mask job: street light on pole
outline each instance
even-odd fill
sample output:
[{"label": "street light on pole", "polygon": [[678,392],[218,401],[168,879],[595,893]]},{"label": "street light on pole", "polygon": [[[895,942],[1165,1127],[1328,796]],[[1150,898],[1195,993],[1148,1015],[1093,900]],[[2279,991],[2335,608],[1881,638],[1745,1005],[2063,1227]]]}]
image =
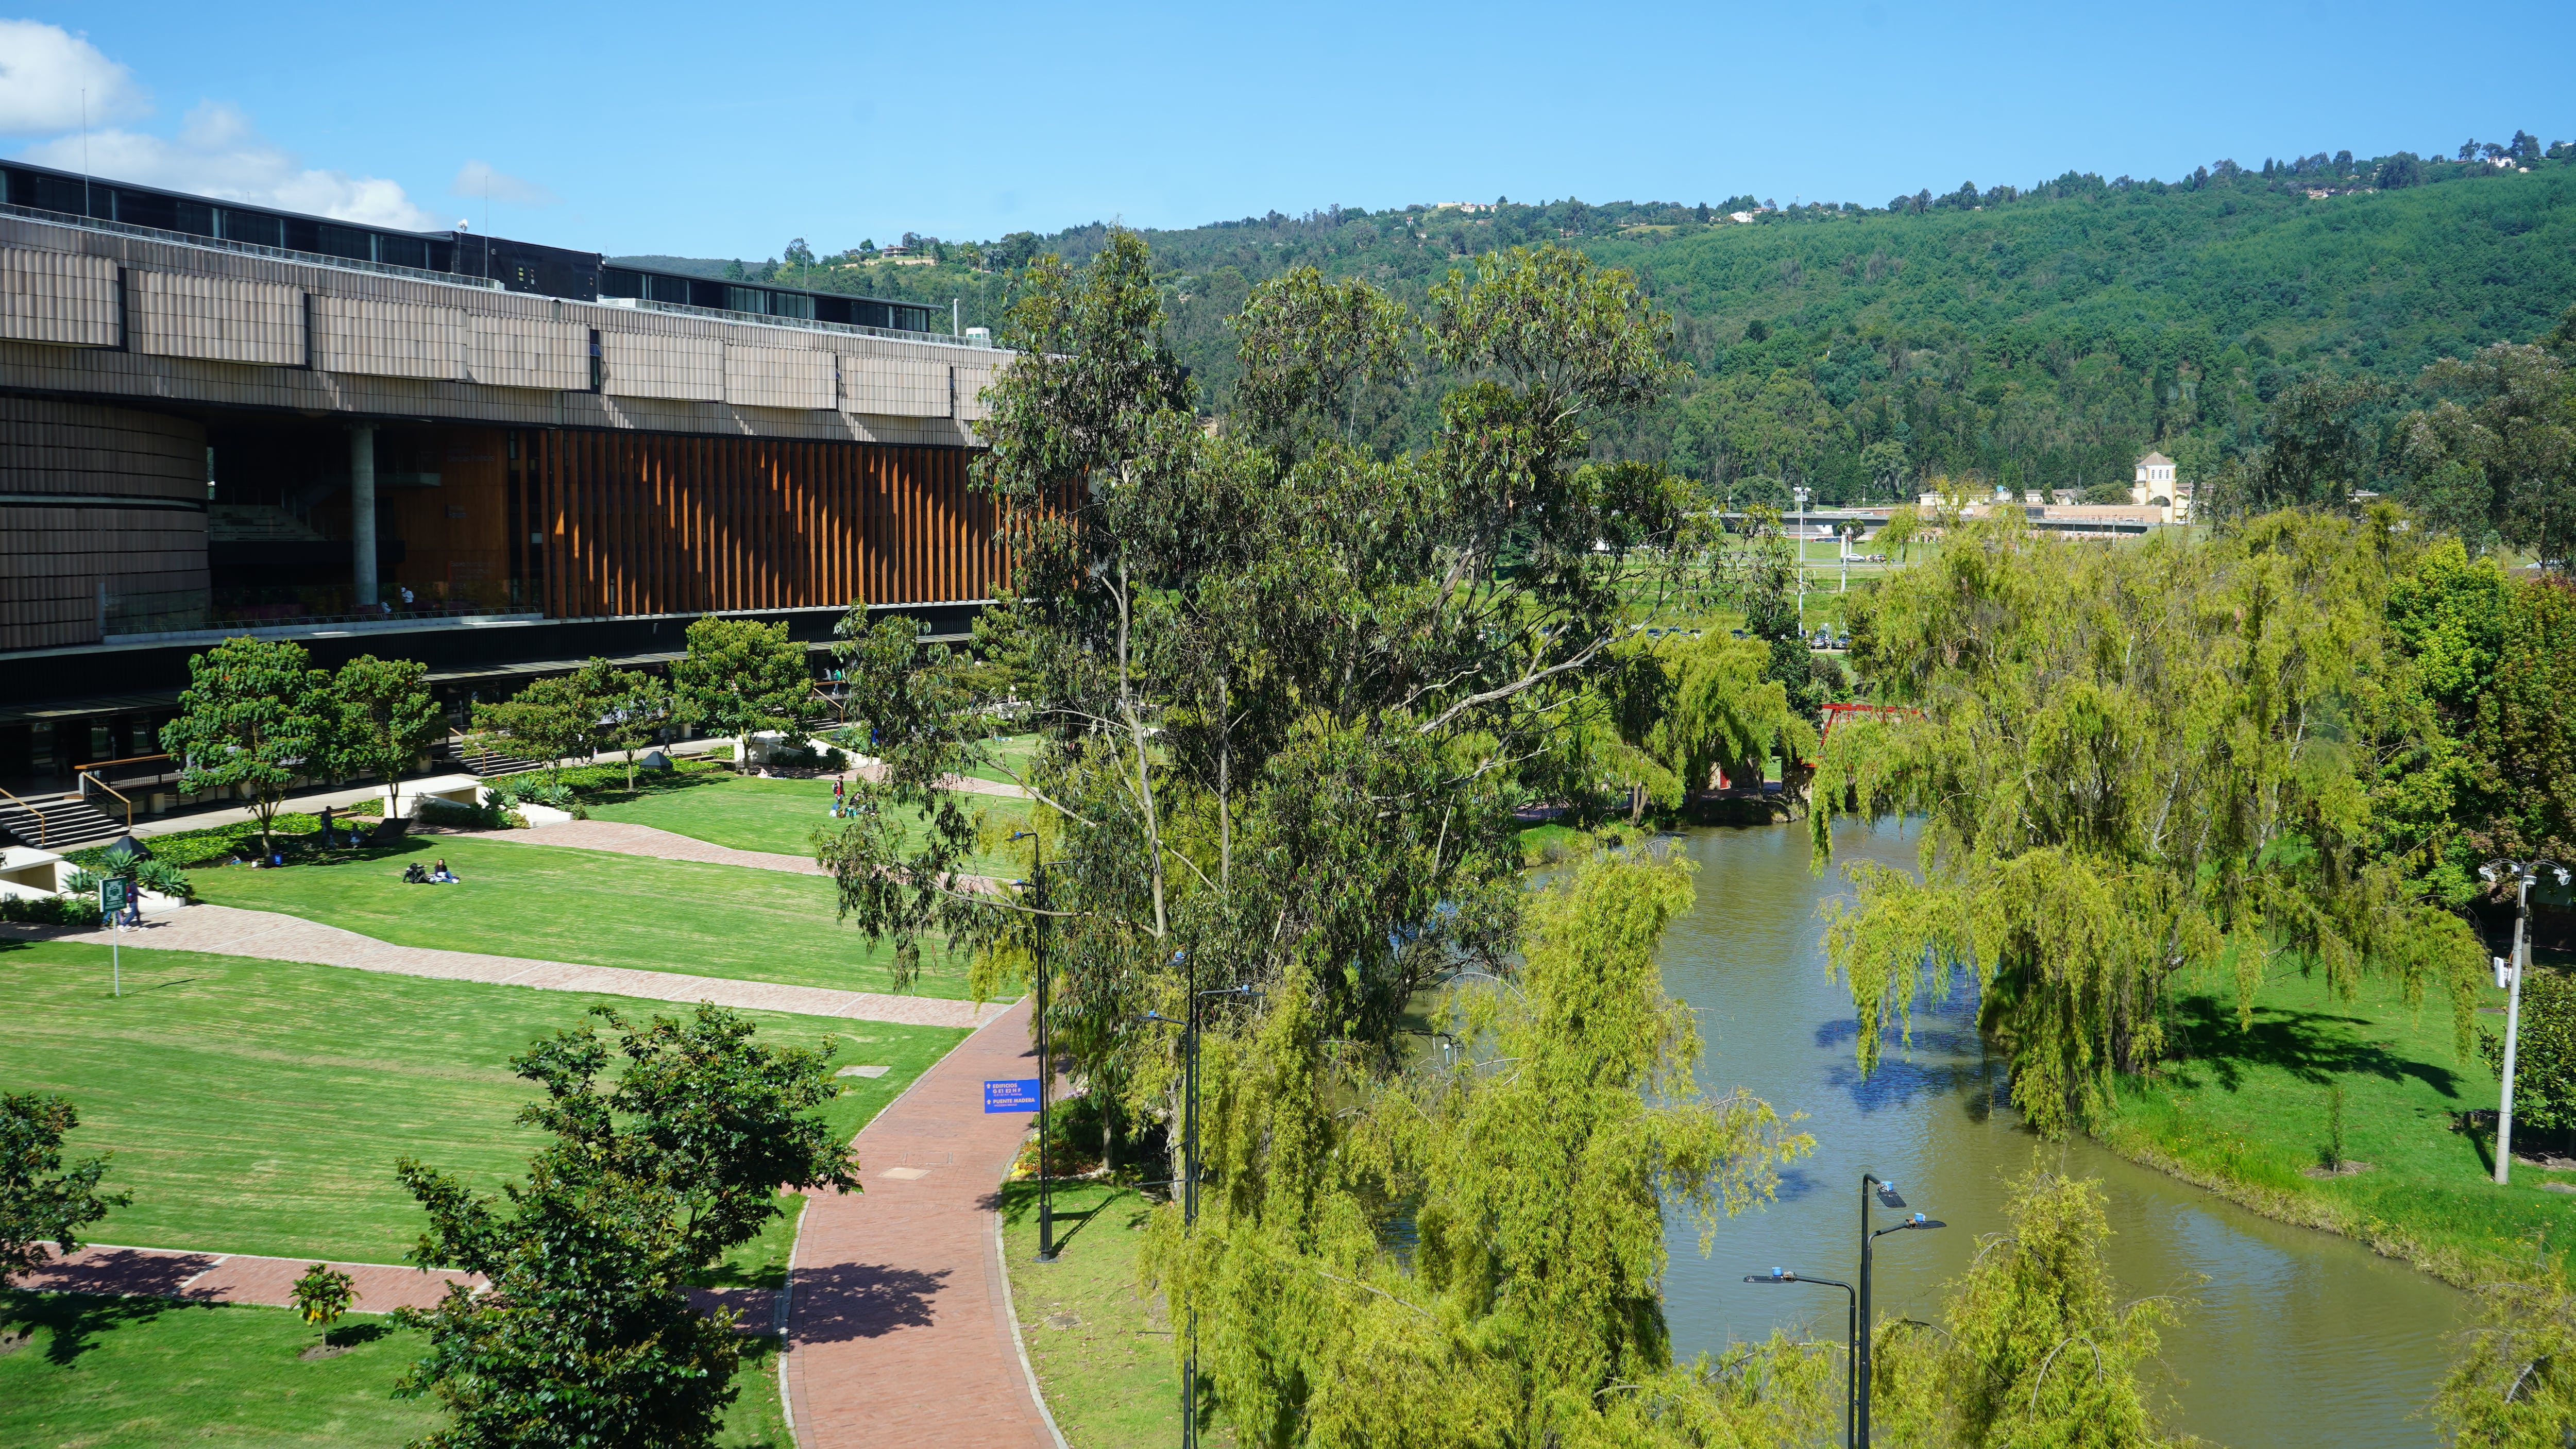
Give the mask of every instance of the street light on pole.
[{"label": "street light on pole", "polygon": [[2528,961],[2529,891],[2545,872],[2562,888],[2572,879],[2568,868],[2546,860],[2515,861],[2499,860],[2480,867],[2479,875],[2492,883],[2511,878],[2516,885],[2516,916],[2511,956],[2499,963],[2499,984],[2509,990],[2506,1030],[2501,1063],[2500,1101],[2495,1142],[2494,1183],[2508,1186],[2511,1157],[2512,1102],[2515,1076],[2520,986]]},{"label": "street light on pole", "polygon": [[1049,1035],[1049,1000],[1046,937],[1048,923],[1043,844],[1034,831],[1015,832],[1009,840],[1033,840],[1033,870],[1029,884],[1036,915],[1034,919],[1033,968],[1036,976],[1038,1047],[1041,1060],[1039,1130],[1040,1244],[1035,1260],[1043,1264],[1057,1261],[1052,1231],[1050,1150],[1052,1085],[1055,1074]]},{"label": "street light on pole", "polygon": [[[1136,1018],[1145,1022],[1183,1027],[1184,1039],[1185,1094],[1183,1140],[1183,1203],[1185,1236],[1194,1227],[1198,1197],[1199,1164],[1198,1141],[1198,1069],[1202,1014],[1200,998],[1214,996],[1248,997],[1257,994],[1257,988],[1247,985],[1201,991],[1195,988],[1194,966],[1190,978],[1186,1021],[1176,1021],[1150,1009]],[[1186,1327],[1187,1344],[1184,1367],[1182,1449],[1196,1449],[1196,1308],[1189,1309]],[[1176,960],[1187,960],[1186,952],[1176,954]]]},{"label": "street light on pole", "polygon": [[1856,1449],[1868,1449],[1870,1442],[1870,1416],[1871,1369],[1870,1358],[1871,1292],[1875,1238],[1899,1231],[1940,1229],[1947,1225],[1918,1213],[1892,1227],[1873,1230],[1870,1213],[1873,1190],[1882,1207],[1901,1210],[1907,1206],[1894,1184],[1864,1172],[1860,1203],[1860,1271],[1856,1310],[1860,1321],[1853,1389]]},{"label": "street light on pole", "polygon": [[1857,1294],[1849,1283],[1803,1276],[1795,1272],[1775,1267],[1769,1275],[1744,1275],[1744,1282],[1762,1284],[1808,1283],[1840,1288],[1847,1293],[1848,1343],[1846,1390],[1846,1445],[1856,1449],[1859,1425],[1854,1406],[1854,1375],[1857,1370],[1859,1347],[1859,1315]]},{"label": "street light on pole", "polygon": [[1803,640],[1803,606],[1805,563],[1804,515],[1809,492],[1805,486],[1793,488],[1794,507],[1793,528],[1797,551],[1797,589],[1799,630]]}]

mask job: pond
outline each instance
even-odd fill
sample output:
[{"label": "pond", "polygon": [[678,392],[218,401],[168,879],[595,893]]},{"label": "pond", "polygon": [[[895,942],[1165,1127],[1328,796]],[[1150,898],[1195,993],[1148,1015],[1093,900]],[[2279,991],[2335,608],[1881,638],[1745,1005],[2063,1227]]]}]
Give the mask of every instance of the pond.
[{"label": "pond", "polygon": [[[2128,1294],[2172,1293],[2191,1302],[2163,1340],[2169,1427],[2235,1446],[2419,1447],[2438,1442],[2422,1408],[2437,1386],[2471,1310],[2467,1295],[2343,1238],[2273,1222],[2082,1141],[2043,1145],[2002,1102],[2000,1065],[1983,1052],[1965,999],[1918,1021],[1910,1053],[1891,1046],[1878,1072],[1863,1080],[1854,1063],[1855,1014],[1843,986],[1826,976],[1819,902],[1850,891],[1840,872],[1810,873],[1805,826],[1694,830],[1681,843],[1699,865],[1693,914],[1673,926],[1663,947],[1667,988],[1697,1011],[1706,1054],[1698,1079],[1712,1093],[1741,1085],[1800,1121],[1818,1148],[1786,1172],[1777,1201],[1720,1224],[1711,1256],[1700,1256],[1695,1228],[1674,1222],[1665,1298],[1676,1355],[1684,1358],[1785,1325],[1839,1340],[1845,1303],[1839,1290],[1745,1284],[1741,1277],[1779,1267],[1849,1281],[1856,1272],[1860,1173],[1896,1180],[1910,1206],[1951,1226],[1881,1239],[1874,1282],[1878,1313],[1938,1321],[1943,1283],[1965,1270],[1979,1234],[2000,1231],[2004,1184],[2040,1154],[2053,1165],[2104,1181],[2110,1198],[2112,1270]],[[1911,832],[1853,826],[1837,835],[1839,861],[1866,858],[1912,868]]]}]

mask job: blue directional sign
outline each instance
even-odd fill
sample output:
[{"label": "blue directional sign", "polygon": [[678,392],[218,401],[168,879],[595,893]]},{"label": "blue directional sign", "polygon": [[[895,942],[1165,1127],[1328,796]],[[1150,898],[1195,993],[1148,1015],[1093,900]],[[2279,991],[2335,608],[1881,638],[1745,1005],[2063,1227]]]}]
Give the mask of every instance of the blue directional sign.
[{"label": "blue directional sign", "polygon": [[988,1080],[984,1082],[984,1113],[1016,1112],[1036,1112],[1040,1106],[1040,1081],[1034,1078],[1022,1080]]}]

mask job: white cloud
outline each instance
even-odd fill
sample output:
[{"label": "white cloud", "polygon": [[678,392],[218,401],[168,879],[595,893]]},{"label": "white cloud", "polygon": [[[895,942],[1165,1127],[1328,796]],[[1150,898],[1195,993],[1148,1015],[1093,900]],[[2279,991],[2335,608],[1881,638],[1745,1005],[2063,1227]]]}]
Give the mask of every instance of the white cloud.
[{"label": "white cloud", "polygon": [[75,131],[82,127],[85,90],[88,126],[110,123],[146,115],[151,109],[148,95],[134,81],[127,68],[109,60],[85,40],[52,25],[30,20],[0,20],[0,135],[44,135]]},{"label": "white cloud", "polygon": [[450,194],[459,197],[490,200],[524,207],[543,207],[559,204],[561,198],[540,184],[497,171],[481,160],[468,160],[460,170],[451,185]]},{"label": "white cloud", "polygon": [[90,134],[85,167],[79,137],[60,137],[27,149],[25,159],[64,170],[86,169],[88,174],[372,225],[419,230],[441,229],[442,220],[412,203],[401,186],[393,181],[304,166],[299,158],[261,137],[246,115],[230,105],[206,101],[188,113],[175,140],[117,129]]}]

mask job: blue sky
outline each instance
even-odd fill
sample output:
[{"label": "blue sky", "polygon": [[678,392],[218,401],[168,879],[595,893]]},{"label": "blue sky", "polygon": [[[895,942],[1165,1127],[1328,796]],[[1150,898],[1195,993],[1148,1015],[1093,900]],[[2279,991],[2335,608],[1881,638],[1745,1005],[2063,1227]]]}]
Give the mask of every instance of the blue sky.
[{"label": "blue sky", "polygon": [[767,258],[797,235],[828,251],[906,232],[970,239],[1106,219],[1157,227],[1321,206],[1564,197],[1717,201],[1734,193],[1883,203],[1898,192],[2037,180],[2070,169],[2171,177],[2221,157],[2441,149],[2530,129],[2545,142],[2576,136],[2575,4],[1925,5],[1866,0],[1840,5],[1062,7],[919,5],[726,11],[666,6],[133,4],[36,9],[0,21],[0,152],[78,168],[77,91],[87,90],[95,172],[380,221],[446,227],[463,217],[503,235],[607,251]]}]

